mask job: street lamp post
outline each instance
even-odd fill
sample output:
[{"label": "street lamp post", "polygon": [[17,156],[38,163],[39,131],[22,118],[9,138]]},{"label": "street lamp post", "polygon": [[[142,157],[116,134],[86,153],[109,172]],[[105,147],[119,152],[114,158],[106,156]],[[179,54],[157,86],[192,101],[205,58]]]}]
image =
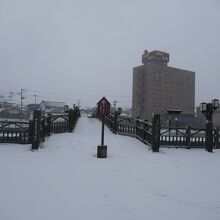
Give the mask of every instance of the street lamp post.
[{"label": "street lamp post", "polygon": [[120,106],[114,113],[114,132],[117,133],[117,129],[118,125],[117,127],[118,121],[118,115],[119,117],[122,112],[122,108]]},{"label": "street lamp post", "polygon": [[200,104],[200,110],[202,113],[206,118],[206,136],[205,149],[209,152],[213,152],[213,127],[212,116],[215,111],[219,108],[219,100],[217,99],[213,99],[211,103],[206,103],[204,102]]}]

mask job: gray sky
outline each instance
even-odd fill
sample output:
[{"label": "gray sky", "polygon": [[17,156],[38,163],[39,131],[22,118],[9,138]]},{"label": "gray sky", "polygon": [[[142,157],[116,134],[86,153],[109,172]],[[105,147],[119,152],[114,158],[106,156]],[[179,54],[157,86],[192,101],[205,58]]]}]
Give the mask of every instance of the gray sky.
[{"label": "gray sky", "polygon": [[80,98],[82,106],[95,105],[97,100],[104,95],[111,100],[118,100],[120,106],[131,106],[132,82],[132,68],[141,64],[141,56],[144,50],[161,50],[170,53],[170,66],[196,71],[196,104],[216,98],[220,98],[220,73],[219,69],[220,59],[220,1],[216,0],[110,0],[79,0],[0,0],[0,93],[6,95],[11,91],[17,92],[22,88],[27,89],[25,94],[28,98],[25,103],[34,101],[33,94],[41,95],[38,100],[44,99],[62,101],[73,103]]}]

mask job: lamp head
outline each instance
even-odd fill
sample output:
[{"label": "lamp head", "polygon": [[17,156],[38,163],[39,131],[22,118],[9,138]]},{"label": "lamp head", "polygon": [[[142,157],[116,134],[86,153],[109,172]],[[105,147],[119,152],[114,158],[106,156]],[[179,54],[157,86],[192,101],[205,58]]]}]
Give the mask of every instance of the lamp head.
[{"label": "lamp head", "polygon": [[207,103],[203,102],[200,104],[200,111],[202,112],[206,112],[207,110]]},{"label": "lamp head", "polygon": [[64,111],[65,113],[69,111],[69,106],[67,105],[64,106]]},{"label": "lamp head", "polygon": [[213,99],[212,102],[212,107],[215,109],[219,108],[219,100],[217,99]]}]

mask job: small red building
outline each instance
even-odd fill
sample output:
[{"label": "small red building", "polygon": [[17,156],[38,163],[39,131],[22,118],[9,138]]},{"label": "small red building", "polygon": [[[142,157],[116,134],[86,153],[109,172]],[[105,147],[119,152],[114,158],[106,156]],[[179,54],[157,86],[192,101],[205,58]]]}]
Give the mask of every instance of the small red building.
[{"label": "small red building", "polygon": [[110,110],[111,106],[110,102],[104,97],[97,103],[97,116],[100,116],[104,115],[106,116],[110,114]]}]

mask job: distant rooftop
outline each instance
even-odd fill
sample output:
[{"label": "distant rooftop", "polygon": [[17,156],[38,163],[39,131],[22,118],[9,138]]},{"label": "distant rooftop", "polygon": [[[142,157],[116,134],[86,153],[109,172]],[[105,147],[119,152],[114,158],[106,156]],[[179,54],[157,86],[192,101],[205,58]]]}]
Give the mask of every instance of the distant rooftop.
[{"label": "distant rooftop", "polygon": [[48,107],[58,107],[63,108],[65,104],[64,102],[60,102],[46,101],[42,101],[41,103]]},{"label": "distant rooftop", "polygon": [[2,95],[0,95],[0,102],[5,102],[5,97]]}]

